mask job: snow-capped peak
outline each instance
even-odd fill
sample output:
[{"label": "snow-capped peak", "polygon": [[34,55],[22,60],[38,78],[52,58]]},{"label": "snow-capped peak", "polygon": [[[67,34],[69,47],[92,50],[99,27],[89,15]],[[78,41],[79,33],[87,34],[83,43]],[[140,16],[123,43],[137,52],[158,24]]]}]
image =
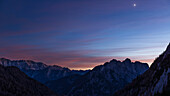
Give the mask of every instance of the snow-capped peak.
[{"label": "snow-capped peak", "polygon": [[29,69],[38,70],[43,69],[49,67],[47,65],[40,62],[35,62],[31,60],[11,60],[4,58],[0,58],[0,64],[4,66],[15,66],[19,68],[20,69]]}]

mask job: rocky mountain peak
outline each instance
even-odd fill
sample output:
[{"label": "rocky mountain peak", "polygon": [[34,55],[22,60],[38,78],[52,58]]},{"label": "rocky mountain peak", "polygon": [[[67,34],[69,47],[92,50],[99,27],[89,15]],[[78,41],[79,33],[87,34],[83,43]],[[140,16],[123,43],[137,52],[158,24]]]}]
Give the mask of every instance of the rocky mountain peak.
[{"label": "rocky mountain peak", "polygon": [[12,60],[4,58],[0,58],[0,64],[4,66],[15,66],[19,68],[20,69],[32,69],[37,70],[46,68],[48,66],[46,64],[39,62],[35,62],[31,60]]},{"label": "rocky mountain peak", "polygon": [[123,61],[126,63],[131,63],[131,60],[128,58],[127,58]]},{"label": "rocky mountain peak", "polygon": [[146,63],[137,63],[131,62],[131,60],[127,58],[127,59],[122,62],[118,60],[114,59],[113,59],[109,62],[104,63],[104,65],[101,65],[97,66],[92,70],[80,78],[75,82],[82,82],[78,84],[76,83],[75,83],[72,89],[68,94],[68,96],[112,96],[113,93],[122,88],[127,84],[131,82],[135,78],[139,75],[143,73],[149,68],[148,65],[146,67]]},{"label": "rocky mountain peak", "polygon": [[170,44],[169,44],[166,50],[157,58],[155,60],[152,64],[150,68],[143,74],[139,76],[135,79],[134,79],[132,83],[131,83],[123,89],[116,92],[114,96],[170,96],[170,78]]}]

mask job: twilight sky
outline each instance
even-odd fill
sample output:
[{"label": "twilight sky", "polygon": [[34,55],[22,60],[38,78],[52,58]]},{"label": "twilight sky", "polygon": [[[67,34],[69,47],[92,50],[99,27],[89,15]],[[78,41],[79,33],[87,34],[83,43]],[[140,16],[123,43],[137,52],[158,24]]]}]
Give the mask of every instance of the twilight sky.
[{"label": "twilight sky", "polygon": [[[73,69],[88,69],[101,64],[114,58],[120,60],[127,58],[144,62],[151,63],[158,55],[164,51],[169,42],[170,38],[170,0],[0,0],[0,57],[3,57],[11,59],[29,59],[42,62],[53,65],[54,64]],[[133,6],[134,2],[137,6],[135,7]]]}]

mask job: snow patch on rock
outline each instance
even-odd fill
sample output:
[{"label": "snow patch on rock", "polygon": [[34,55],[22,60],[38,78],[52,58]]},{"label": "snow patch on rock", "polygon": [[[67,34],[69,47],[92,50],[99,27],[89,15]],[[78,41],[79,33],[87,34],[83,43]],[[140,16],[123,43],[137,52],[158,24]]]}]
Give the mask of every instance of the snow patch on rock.
[{"label": "snow patch on rock", "polygon": [[152,95],[155,95],[153,94],[160,92],[158,93],[162,93],[164,86],[166,86],[168,82],[168,73],[170,73],[170,68],[167,69],[169,70],[164,70],[163,74],[161,75],[159,80],[155,87],[154,88],[152,92]]}]

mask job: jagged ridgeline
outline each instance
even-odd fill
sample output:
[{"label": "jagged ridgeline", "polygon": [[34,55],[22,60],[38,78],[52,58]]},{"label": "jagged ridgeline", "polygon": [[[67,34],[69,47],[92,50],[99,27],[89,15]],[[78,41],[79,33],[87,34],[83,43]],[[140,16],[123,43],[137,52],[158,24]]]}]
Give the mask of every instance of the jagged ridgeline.
[{"label": "jagged ridgeline", "polygon": [[149,67],[148,64],[139,62],[131,62],[130,58],[123,61],[122,62],[114,59],[109,62],[107,62],[103,65],[97,66],[92,70],[75,81],[71,90],[68,94],[70,96],[111,96],[118,90],[122,88],[129,83],[135,78],[139,75],[146,71]]},{"label": "jagged ridgeline", "polygon": [[56,93],[60,95],[66,94],[70,89],[71,86],[75,79],[79,78],[82,74],[83,75],[89,71],[90,70],[84,70],[86,71],[80,70],[71,70],[68,68],[62,67],[55,65],[47,65],[43,63],[39,62],[37,62],[30,60],[12,60],[4,58],[0,58],[0,64],[4,66],[15,66],[17,67],[26,74],[30,77],[44,84]]},{"label": "jagged ridgeline", "polygon": [[15,66],[19,68],[25,73],[32,78],[41,82],[60,95],[81,96],[95,96],[93,95],[102,96],[107,96],[111,95],[116,91],[122,88],[127,84],[129,83],[135,78],[139,75],[146,71],[149,67],[148,68],[148,64],[139,62],[131,62],[130,58],[123,61],[122,62],[114,59],[109,62],[107,62],[103,65],[97,66],[92,70],[90,71],[88,70],[84,71],[72,70],[58,66],[50,66],[40,62],[36,62],[29,60],[11,60],[3,58],[0,58],[0,63],[5,66]]},{"label": "jagged ridgeline", "polygon": [[140,76],[139,76],[130,84],[124,88],[124,89],[117,92],[116,92],[114,96],[170,96],[170,44],[169,44],[165,52],[158,57],[153,63],[149,69],[145,73]]},{"label": "jagged ridgeline", "polygon": [[69,68],[62,67],[55,65],[48,65],[41,62],[35,62],[31,60],[12,60],[4,58],[0,58],[0,64],[2,64],[4,66],[15,66],[19,68],[19,69],[25,73],[30,77],[33,78],[38,81],[42,83],[44,83],[51,80],[55,80],[68,76],[76,74],[82,75],[88,72],[88,70],[86,71],[81,71],[83,70],[78,71],[74,70],[70,70]]}]

